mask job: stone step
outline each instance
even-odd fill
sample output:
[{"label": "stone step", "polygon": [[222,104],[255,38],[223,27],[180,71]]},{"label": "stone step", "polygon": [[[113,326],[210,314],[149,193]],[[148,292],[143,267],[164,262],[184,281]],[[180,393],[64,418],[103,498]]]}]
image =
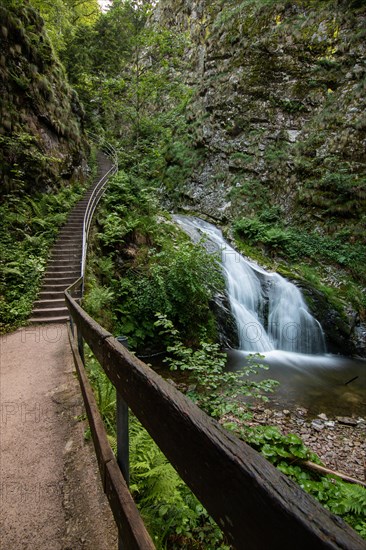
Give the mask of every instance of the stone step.
[{"label": "stone step", "polygon": [[82,242],[82,232],[76,232],[72,230],[68,230],[59,234],[57,239],[56,244],[59,244],[61,242],[64,244],[69,242],[71,240]]},{"label": "stone step", "polygon": [[51,317],[47,316],[41,317],[31,317],[29,320],[30,323],[35,324],[39,324],[48,323],[46,324],[53,323],[59,323],[68,322],[69,320],[69,316],[64,315],[62,316],[57,316]]},{"label": "stone step", "polygon": [[62,241],[62,243],[68,242],[71,240],[82,242],[82,231],[76,231],[71,229],[69,230],[64,230],[59,234],[57,239],[57,243],[61,241]]},{"label": "stone step", "polygon": [[59,235],[65,231],[75,231],[82,232],[83,230],[83,223],[81,222],[79,223],[74,223],[76,224],[68,223],[60,229]]},{"label": "stone step", "polygon": [[64,231],[66,232],[59,234],[57,243],[56,244],[60,242],[64,243],[68,243],[71,242],[69,241],[82,243],[82,232],[76,232],[72,230],[68,231]]},{"label": "stone step", "polygon": [[60,285],[64,284],[65,288],[75,282],[78,277],[78,276],[63,277],[59,277],[55,276],[56,277],[50,276],[46,276],[43,280],[45,285],[56,285],[60,284]]},{"label": "stone step", "polygon": [[57,291],[59,290],[51,290],[47,291],[41,290],[41,291],[38,296],[38,300],[36,301],[56,300],[64,300],[64,292],[63,290]]},{"label": "stone step", "polygon": [[73,264],[79,266],[80,266],[81,262],[81,251],[75,253],[74,251],[71,251],[67,252],[60,252],[52,253],[49,260],[51,266],[51,262],[60,263],[64,263],[65,261],[66,265],[69,265]]},{"label": "stone step", "polygon": [[66,307],[65,299],[63,298],[59,298],[61,299],[38,300],[34,302],[34,307],[33,311],[37,310],[50,309],[56,309],[62,307]]},{"label": "stone step", "polygon": [[54,268],[48,267],[44,274],[45,277],[73,277],[77,278],[80,273],[80,269],[68,269],[64,267],[66,266],[62,266],[59,268]]},{"label": "stone step", "polygon": [[68,244],[70,247],[70,240],[73,241],[77,242],[82,243],[82,232],[74,233],[76,232],[71,230],[65,233],[61,233],[57,238],[55,245],[64,245]]},{"label": "stone step", "polygon": [[83,229],[83,223],[78,223],[74,225],[70,225],[68,224],[66,225],[61,228],[58,234],[58,236],[62,234],[66,231],[74,231],[82,233]]},{"label": "stone step", "polygon": [[50,260],[58,260],[64,258],[72,260],[76,258],[81,258],[81,251],[82,247],[81,246],[77,247],[72,247],[72,248],[64,246],[65,247],[60,247],[58,246],[57,248],[53,248],[51,252]]},{"label": "stone step", "polygon": [[80,261],[77,261],[77,259],[68,257],[68,255],[66,255],[66,257],[62,259],[60,258],[55,258],[51,257],[48,261],[48,266],[53,268],[54,267],[62,267],[60,266],[67,267],[67,268],[72,267],[76,269],[80,266]]},{"label": "stone step", "polygon": [[52,252],[75,252],[81,251],[82,247],[82,243],[80,242],[77,247],[74,247],[67,243],[62,244],[57,242],[52,248]]},{"label": "stone step", "polygon": [[42,286],[42,292],[63,292],[73,283],[44,283]]},{"label": "stone step", "polygon": [[66,306],[62,306],[64,307],[58,307],[50,309],[44,308],[37,308],[32,311],[32,319],[46,318],[53,317],[53,318],[58,317],[68,317],[68,310]]},{"label": "stone step", "polygon": [[66,237],[61,240],[61,239],[56,242],[54,247],[52,248],[61,249],[69,248],[67,249],[73,248],[77,248],[75,247],[81,248],[83,244],[83,242],[81,238],[77,238],[73,237],[69,236],[71,237]]}]

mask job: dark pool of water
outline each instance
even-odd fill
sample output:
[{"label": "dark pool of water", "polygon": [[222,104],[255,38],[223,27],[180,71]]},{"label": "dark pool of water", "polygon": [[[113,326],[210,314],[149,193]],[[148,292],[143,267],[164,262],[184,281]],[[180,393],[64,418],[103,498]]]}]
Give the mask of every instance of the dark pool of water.
[{"label": "dark pool of water", "polygon": [[[281,409],[291,409],[297,407],[305,407],[311,416],[324,413],[330,416],[357,416],[366,417],[366,360],[360,360],[328,354],[324,355],[308,355],[277,350],[266,353],[261,362],[269,366],[269,370],[260,370],[255,379],[271,378],[279,381],[280,385],[271,397],[271,402]],[[228,350],[228,369],[239,370],[248,361],[248,352],[236,350]]]}]

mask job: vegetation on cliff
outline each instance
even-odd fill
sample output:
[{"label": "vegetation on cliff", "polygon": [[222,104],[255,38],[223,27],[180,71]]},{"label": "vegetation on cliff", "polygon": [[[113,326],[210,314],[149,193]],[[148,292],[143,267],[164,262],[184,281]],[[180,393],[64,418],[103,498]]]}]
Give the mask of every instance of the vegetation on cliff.
[{"label": "vegetation on cliff", "polygon": [[44,21],[30,5],[8,0],[1,7],[0,92],[2,97],[0,131],[1,148],[0,152],[1,200],[6,200],[9,195],[31,194],[37,191],[50,192],[81,176],[84,159],[85,142],[82,136],[81,126],[83,118],[83,110],[75,93],[68,84],[63,66],[54,55],[53,48],[44,27]]},{"label": "vegetation on cliff", "polygon": [[0,7],[1,24],[0,29],[0,83],[1,105],[0,129],[0,214],[2,225],[0,235],[0,332],[8,330],[24,323],[29,316],[45,266],[49,248],[56,237],[57,229],[65,222],[67,212],[81,195],[83,186],[86,181],[86,155],[88,149],[83,131],[84,112],[77,96],[68,83],[64,67],[56,56],[42,17],[29,3],[15,0],[5,0]]}]

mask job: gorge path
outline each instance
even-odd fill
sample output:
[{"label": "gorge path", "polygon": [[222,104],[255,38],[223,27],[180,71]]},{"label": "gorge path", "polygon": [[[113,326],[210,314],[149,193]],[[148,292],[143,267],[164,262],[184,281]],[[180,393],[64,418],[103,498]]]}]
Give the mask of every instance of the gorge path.
[{"label": "gorge path", "polygon": [[80,389],[75,373],[72,355],[68,339],[68,324],[31,325],[0,338],[0,391],[1,407],[0,440],[0,547],[9,550],[31,549],[44,550],[75,550],[79,549],[96,550],[110,550],[117,547],[117,530],[106,498],[103,492],[92,442],[84,439],[86,424],[83,419],[85,414]]}]

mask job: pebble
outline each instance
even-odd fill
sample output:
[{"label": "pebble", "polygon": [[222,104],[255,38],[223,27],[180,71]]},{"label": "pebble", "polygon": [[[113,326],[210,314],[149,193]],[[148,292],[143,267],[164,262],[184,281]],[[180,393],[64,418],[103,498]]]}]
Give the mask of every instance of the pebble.
[{"label": "pebble", "polygon": [[315,421],[312,421],[311,425],[315,430],[319,431],[324,429],[324,427],[325,427],[323,422],[317,420],[313,420]]},{"label": "pebble", "polygon": [[358,420],[354,419],[356,418],[344,417],[336,417],[336,420],[340,423],[346,425],[352,426],[356,426],[358,424]]},{"label": "pebble", "polygon": [[323,424],[327,427],[330,428],[334,428],[336,423],[333,421],[327,421]]},{"label": "pebble", "polygon": [[307,409],[297,408],[293,411],[284,408],[279,415],[278,410],[254,408],[251,425],[264,424],[276,426],[285,434],[294,433],[300,436],[308,448],[317,454],[326,467],[344,473],[362,481],[366,481],[366,418],[354,418],[350,416],[329,417],[322,412],[315,418],[309,418]]}]

